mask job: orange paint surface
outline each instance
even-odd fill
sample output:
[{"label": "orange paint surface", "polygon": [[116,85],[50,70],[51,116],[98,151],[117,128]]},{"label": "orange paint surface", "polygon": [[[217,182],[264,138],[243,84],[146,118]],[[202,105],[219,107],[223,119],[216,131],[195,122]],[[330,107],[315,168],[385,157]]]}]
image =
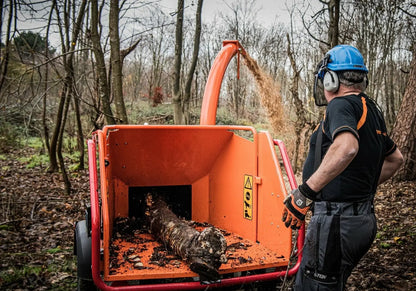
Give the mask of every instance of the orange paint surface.
[{"label": "orange paint surface", "polygon": [[[129,187],[154,187],[188,185],[192,187],[190,212],[194,221],[206,222],[250,241],[261,254],[252,256],[260,258],[271,252],[285,257],[278,260],[264,261],[250,264],[244,268],[264,268],[268,266],[287,264],[291,249],[291,231],[283,226],[281,219],[283,200],[286,194],[283,177],[276,157],[272,139],[266,132],[257,133],[252,127],[236,126],[145,126],[121,125],[106,127],[98,133],[100,160],[100,174],[103,230],[103,254],[104,276],[106,280],[115,280],[110,269],[110,250],[113,246],[111,240],[115,218],[129,216]],[[188,276],[180,270],[175,269],[167,274],[162,274],[165,270],[149,273],[148,278]],[[226,270],[241,270],[230,266]],[[123,278],[131,276],[126,273]],[[129,270],[135,274],[137,270]]]},{"label": "orange paint surface", "polygon": [[[169,253],[161,252],[168,258],[166,265],[160,266],[151,261],[150,259],[155,248],[160,248],[161,244],[155,241],[152,235],[148,234],[137,234],[127,240],[121,238],[113,241],[113,249],[117,250],[112,252],[111,259],[110,274],[107,279],[110,281],[155,279],[189,277],[198,277],[198,274],[191,271],[186,263],[180,259]],[[272,251],[257,243],[244,239],[237,235],[226,232],[225,236],[228,248],[226,254],[228,260],[226,264],[222,264],[219,271],[222,274],[238,272],[256,269],[261,269],[273,267],[286,266],[286,260],[283,255]],[[141,262],[140,266],[136,267],[134,260]],[[199,228],[200,231],[204,228]]]}]

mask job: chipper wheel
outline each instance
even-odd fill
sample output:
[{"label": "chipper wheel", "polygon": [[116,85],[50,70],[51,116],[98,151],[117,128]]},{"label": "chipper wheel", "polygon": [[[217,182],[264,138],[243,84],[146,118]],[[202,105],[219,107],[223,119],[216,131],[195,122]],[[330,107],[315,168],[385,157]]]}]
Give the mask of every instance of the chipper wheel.
[{"label": "chipper wheel", "polygon": [[92,279],[91,260],[91,237],[89,233],[87,222],[85,219],[81,221],[77,222],[75,230],[74,252],[77,257],[77,291],[97,290],[94,284]]}]

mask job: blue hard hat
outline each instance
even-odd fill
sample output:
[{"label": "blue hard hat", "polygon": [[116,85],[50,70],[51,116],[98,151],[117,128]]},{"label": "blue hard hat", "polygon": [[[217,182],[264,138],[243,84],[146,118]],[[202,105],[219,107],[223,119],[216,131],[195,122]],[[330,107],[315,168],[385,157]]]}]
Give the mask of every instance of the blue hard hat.
[{"label": "blue hard hat", "polygon": [[352,70],[363,71],[367,73],[368,71],[367,67],[365,66],[363,57],[358,49],[350,45],[337,45],[327,52],[327,57],[329,54],[329,59],[327,64],[327,68],[333,71],[347,71]]}]

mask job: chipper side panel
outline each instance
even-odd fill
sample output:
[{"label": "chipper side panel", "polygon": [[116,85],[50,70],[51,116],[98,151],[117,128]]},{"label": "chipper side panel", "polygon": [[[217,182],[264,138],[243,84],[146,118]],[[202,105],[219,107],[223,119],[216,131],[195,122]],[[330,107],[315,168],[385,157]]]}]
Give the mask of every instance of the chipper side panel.
[{"label": "chipper side panel", "polygon": [[258,175],[260,178],[260,182],[258,185],[258,224],[257,241],[261,244],[273,250],[277,251],[284,256],[285,260],[290,256],[292,246],[291,237],[291,230],[285,227],[281,220],[281,215],[283,212],[283,200],[286,196],[285,182],[280,168],[272,138],[268,132],[258,132]]}]

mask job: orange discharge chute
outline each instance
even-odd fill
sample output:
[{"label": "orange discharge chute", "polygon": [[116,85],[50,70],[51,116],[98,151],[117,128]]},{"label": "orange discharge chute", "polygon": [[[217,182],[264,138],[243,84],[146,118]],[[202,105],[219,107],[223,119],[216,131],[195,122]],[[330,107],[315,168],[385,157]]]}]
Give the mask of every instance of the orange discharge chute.
[{"label": "orange discharge chute", "polygon": [[203,98],[202,109],[201,107],[200,124],[203,125],[212,125],[216,124],[216,115],[220,91],[222,82],[224,75],[229,63],[233,57],[237,54],[237,74],[239,74],[240,53],[245,54],[245,51],[238,41],[224,41],[222,50],[218,54],[211,68],[207,81]]}]

